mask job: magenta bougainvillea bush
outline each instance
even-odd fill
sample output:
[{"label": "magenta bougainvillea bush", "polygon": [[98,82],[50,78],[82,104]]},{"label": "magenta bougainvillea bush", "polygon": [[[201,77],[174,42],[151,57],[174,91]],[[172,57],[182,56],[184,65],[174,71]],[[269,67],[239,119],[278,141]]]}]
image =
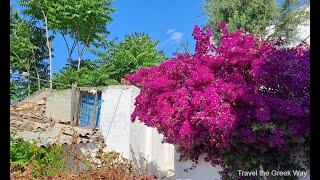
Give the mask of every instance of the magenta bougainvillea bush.
[{"label": "magenta bougainvillea bush", "polygon": [[[139,69],[135,74],[129,74],[125,77],[124,82],[135,85],[142,90],[136,99],[136,107],[132,117],[132,121],[139,119],[148,126],[155,128],[164,135],[164,142],[171,143],[177,146],[182,159],[190,159],[197,162],[199,155],[206,154],[205,160],[211,162],[212,166],[219,165],[224,168],[226,175],[231,171],[232,167],[241,166],[241,169],[253,167],[258,169],[260,164],[266,169],[274,167],[286,168],[293,152],[303,145],[309,144],[309,121],[310,111],[309,102],[310,92],[309,57],[310,51],[308,45],[303,43],[293,48],[282,48],[278,42],[273,40],[262,41],[258,36],[240,30],[228,33],[226,24],[221,23],[219,31],[219,44],[214,45],[213,40],[214,35],[213,30],[204,30],[197,26],[193,29],[193,36],[196,41],[195,54],[178,54],[155,67]],[[287,164],[280,163],[287,160]]]}]

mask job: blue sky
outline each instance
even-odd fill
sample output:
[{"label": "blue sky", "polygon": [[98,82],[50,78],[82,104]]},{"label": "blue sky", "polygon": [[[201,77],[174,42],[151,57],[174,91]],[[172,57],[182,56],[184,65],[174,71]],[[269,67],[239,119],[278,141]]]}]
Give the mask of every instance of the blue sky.
[{"label": "blue sky", "polygon": [[[116,10],[111,15],[114,21],[107,25],[109,31],[111,32],[108,37],[109,41],[118,37],[119,41],[123,39],[125,35],[129,35],[135,32],[142,32],[150,35],[152,39],[160,42],[156,49],[164,51],[167,57],[170,57],[180,47],[182,43],[188,43],[189,47],[189,52],[193,52],[195,43],[191,35],[194,25],[203,25],[207,18],[202,9],[202,0],[125,0],[116,0],[112,5]],[[67,50],[65,45],[61,36],[58,34],[52,44],[54,49],[53,68],[53,72],[56,73],[66,65]],[[94,59],[94,56],[87,53],[84,58]],[[12,0],[17,9],[17,0]],[[278,0],[278,4],[280,2],[283,0]]]},{"label": "blue sky", "polygon": [[[169,57],[180,47],[182,43],[188,43],[190,51],[193,51],[195,42],[193,40],[191,33],[195,24],[203,25],[207,17],[203,13],[201,0],[160,0],[162,1],[154,0],[116,0],[112,5],[116,10],[111,15],[114,21],[107,25],[107,27],[110,33],[107,39],[111,40],[117,38],[119,42],[125,35],[129,35],[135,32],[142,32],[150,35],[152,39],[159,42],[157,49],[164,51],[167,57]],[[67,49],[61,36],[57,35],[52,45],[54,49],[53,68],[53,72],[56,73],[66,65]],[[95,57],[87,53],[84,57],[91,59]],[[20,9],[17,5],[17,0],[11,2],[13,2],[16,8]]]},{"label": "blue sky", "polygon": [[205,16],[202,12],[201,1],[187,0],[163,0],[159,1],[151,0],[140,0],[132,1],[119,0],[114,3],[116,10],[112,15],[114,22],[110,24],[109,28],[111,33],[109,38],[113,38],[117,37],[121,39],[127,34],[130,34],[134,32],[144,32],[150,34],[153,40],[157,40],[160,42],[158,48],[165,51],[167,55],[171,55],[182,41],[188,41],[193,42],[191,34],[194,24],[203,24],[205,21]]}]

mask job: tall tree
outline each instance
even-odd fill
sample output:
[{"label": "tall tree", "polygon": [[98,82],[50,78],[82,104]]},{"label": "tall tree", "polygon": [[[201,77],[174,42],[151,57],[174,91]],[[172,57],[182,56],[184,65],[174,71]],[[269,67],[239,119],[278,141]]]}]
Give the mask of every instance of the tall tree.
[{"label": "tall tree", "polygon": [[112,70],[110,67],[106,66],[101,66],[99,62],[86,60],[81,61],[81,65],[80,69],[77,69],[78,65],[78,60],[75,60],[71,61],[70,66],[68,67],[63,68],[60,72],[55,75],[53,79],[56,83],[53,88],[60,89],[66,89],[71,87],[69,86],[65,86],[75,83],[80,87],[94,87],[105,86],[109,85],[118,84],[118,82],[110,77],[110,74],[112,74]]},{"label": "tall tree", "polygon": [[307,19],[311,17],[307,9],[310,6],[303,6],[297,9],[297,7],[298,7],[304,4],[309,4],[309,0],[284,0],[281,4],[274,25],[274,33],[271,35],[274,37],[283,37],[285,41],[286,42],[290,43],[292,41],[296,40],[295,38],[297,26]]},{"label": "tall tree", "polygon": [[[165,59],[164,54],[156,49],[158,42],[152,41],[150,36],[145,34],[139,33],[134,33],[136,34],[126,36],[123,40],[118,43],[112,41],[108,43],[108,52],[105,54],[100,54],[101,58],[94,61],[81,61],[81,68],[77,70],[78,65],[76,60],[71,61],[69,68],[65,68],[55,75],[54,81],[61,84],[68,84],[77,83],[78,86],[92,86],[90,87],[104,86],[114,84],[119,84],[122,78],[127,74],[136,72],[139,68],[144,67],[150,67]],[[57,84],[56,88],[64,89],[69,87]]]},{"label": "tall tree", "polygon": [[298,6],[302,4],[302,0],[285,0],[281,3],[277,4],[276,0],[231,0],[227,1],[221,0],[204,0],[204,10],[207,14],[209,18],[207,25],[212,28],[216,28],[221,21],[225,21],[228,25],[229,31],[234,31],[241,28],[248,32],[262,35],[264,37],[269,34],[267,27],[274,26],[275,33],[272,35],[275,37],[280,38],[286,42],[290,42],[292,39],[294,34],[293,32],[300,23],[307,17],[307,13],[301,9],[302,10],[296,10]]},{"label": "tall tree", "polygon": [[[37,23],[33,21],[27,22],[20,17],[17,11],[12,8],[10,10],[10,69],[12,73],[25,74],[25,77],[17,76],[12,76],[11,81],[11,94],[13,99],[20,99],[21,97],[31,93],[41,88],[44,83],[39,80],[41,79],[48,79],[48,64],[44,60],[48,58],[45,42],[45,33],[44,29],[38,28],[33,24]],[[54,37],[49,37],[50,40]]]},{"label": "tall tree", "polygon": [[134,33],[134,34],[126,36],[120,43],[116,44],[109,45],[108,52],[104,58],[105,62],[114,69],[111,77],[119,82],[125,75],[129,73],[134,73],[138,69],[142,67],[150,67],[155,64],[156,64],[165,59],[164,53],[155,49],[158,44],[158,41],[153,41],[149,35],[141,33]]},{"label": "tall tree", "polygon": [[[25,7],[24,13],[34,19],[42,21],[46,30],[47,40],[47,45],[50,63],[50,86],[52,89],[52,72],[51,43],[49,39],[49,33],[58,33],[62,35],[65,40],[68,52],[68,61],[72,60],[72,55],[76,47],[78,50],[78,69],[80,69],[81,61],[84,51],[92,45],[96,47],[102,46],[108,33],[106,25],[112,21],[111,17],[108,15],[114,10],[110,6],[110,1],[106,0],[81,0],[77,1],[61,0],[22,0],[21,5]],[[67,36],[73,39],[72,45],[68,44],[66,38]]]}]

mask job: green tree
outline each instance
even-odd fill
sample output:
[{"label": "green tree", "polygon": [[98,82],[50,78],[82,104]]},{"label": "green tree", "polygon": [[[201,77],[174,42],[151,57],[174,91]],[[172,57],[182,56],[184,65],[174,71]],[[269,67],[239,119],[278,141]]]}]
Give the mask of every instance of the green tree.
[{"label": "green tree", "polygon": [[310,14],[306,11],[309,6],[304,6],[297,9],[298,6],[304,4],[309,4],[309,0],[284,0],[279,9],[274,25],[274,32],[273,37],[283,37],[285,41],[289,43],[293,40],[295,40],[295,35],[297,26],[307,19],[310,18]]},{"label": "green tree", "polygon": [[109,46],[108,52],[105,57],[103,57],[105,63],[113,69],[113,71],[110,75],[111,78],[117,80],[119,83],[123,77],[127,74],[136,72],[137,69],[144,67],[150,67],[160,62],[165,59],[164,53],[155,49],[158,44],[157,40],[153,42],[150,36],[142,33],[133,33],[135,34],[125,36],[124,40],[117,44],[114,43]]},{"label": "green tree", "polygon": [[63,69],[57,74],[54,77],[54,82],[58,83],[55,88],[64,89],[69,87],[61,84],[69,84],[75,83],[79,86],[86,87],[90,87],[105,86],[115,84],[119,84],[121,80],[126,74],[136,72],[139,68],[144,67],[150,67],[155,64],[165,59],[164,54],[156,49],[158,42],[152,41],[150,36],[145,34],[139,33],[134,33],[136,34],[126,36],[121,42],[117,43],[113,42],[114,41],[108,43],[108,50],[106,54],[100,54],[101,58],[93,61],[86,60],[81,62],[81,68],[77,69],[78,65],[76,60],[71,61],[70,66]]},{"label": "green tree", "polygon": [[87,60],[81,61],[81,68],[77,69],[78,65],[78,61],[76,60],[72,60],[74,61],[70,61],[70,66],[64,68],[58,73],[54,76],[53,80],[55,83],[54,87],[57,89],[65,89],[70,88],[70,86],[66,86],[75,83],[80,87],[94,87],[105,86],[114,84],[118,84],[118,82],[110,77],[111,72],[112,74],[112,69],[108,66],[102,65],[96,61],[91,61]]},{"label": "green tree", "polygon": [[52,176],[56,174],[64,171],[66,167],[65,164],[65,157],[63,157],[64,148],[61,146],[37,147],[35,143],[33,142],[26,141],[20,138],[13,134],[10,134],[10,162],[11,162],[10,166],[12,171],[20,172],[22,173],[29,170],[33,179],[47,179]]},{"label": "green tree", "polygon": [[[110,6],[110,2],[107,0],[81,0],[77,1],[61,0],[21,0],[20,4],[25,7],[24,13],[32,18],[43,22],[46,31],[48,54],[49,52],[50,70],[50,88],[52,88],[52,60],[51,43],[49,39],[49,33],[58,33],[62,35],[65,40],[68,52],[68,60],[72,60],[72,54],[77,46],[78,52],[78,69],[80,69],[81,60],[85,49],[87,49],[91,46],[99,47],[103,46],[108,33],[106,25],[112,21],[111,17],[108,15],[114,10]],[[70,37],[74,40],[71,46],[69,45],[66,39],[66,35]]]},{"label": "green tree", "polygon": [[[43,29],[35,27],[34,24],[37,23],[33,21],[27,22],[20,17],[17,11],[15,11],[11,6],[10,13],[10,69],[13,74],[24,74],[27,76],[11,76],[10,91],[12,100],[16,100],[20,99],[24,96],[33,92],[41,88],[45,84],[39,79],[48,79],[48,65],[45,61],[48,57],[45,42],[45,32]],[[53,37],[49,37],[50,39]]]},{"label": "green tree", "polygon": [[228,25],[229,31],[233,31],[242,28],[248,32],[262,35],[264,38],[268,33],[267,27],[274,25],[275,32],[273,35],[274,37],[283,39],[286,42],[290,42],[292,39],[294,34],[293,32],[300,23],[307,17],[307,13],[303,10],[296,10],[297,6],[301,4],[301,0],[285,0],[281,3],[277,4],[276,0],[231,0],[227,1],[221,0],[204,0],[204,10],[207,14],[209,18],[209,22],[206,25],[210,27],[215,28],[219,25],[221,21],[225,21]]}]

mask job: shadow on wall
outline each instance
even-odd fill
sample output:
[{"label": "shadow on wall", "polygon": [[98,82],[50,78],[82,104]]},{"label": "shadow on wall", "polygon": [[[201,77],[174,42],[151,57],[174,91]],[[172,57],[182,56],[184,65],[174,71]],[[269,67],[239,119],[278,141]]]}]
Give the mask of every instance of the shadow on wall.
[{"label": "shadow on wall", "polygon": [[179,161],[180,155],[176,150],[175,152],[175,162],[174,166],[175,172],[175,178],[178,179],[182,179],[203,180],[220,180],[221,178],[219,173],[222,169],[221,167],[217,166],[218,167],[214,167],[208,162],[204,161],[204,159],[205,155],[203,153],[199,158],[198,162],[196,165],[194,162],[189,160],[185,161]]},{"label": "shadow on wall", "polygon": [[161,171],[158,166],[157,164],[152,161],[150,162],[148,161],[148,157],[138,149],[138,152],[134,152],[132,146],[130,145],[131,158],[132,162],[139,172],[144,173],[151,174],[153,175],[155,179],[164,179],[168,180],[172,178],[168,177],[167,176],[167,172]]}]

